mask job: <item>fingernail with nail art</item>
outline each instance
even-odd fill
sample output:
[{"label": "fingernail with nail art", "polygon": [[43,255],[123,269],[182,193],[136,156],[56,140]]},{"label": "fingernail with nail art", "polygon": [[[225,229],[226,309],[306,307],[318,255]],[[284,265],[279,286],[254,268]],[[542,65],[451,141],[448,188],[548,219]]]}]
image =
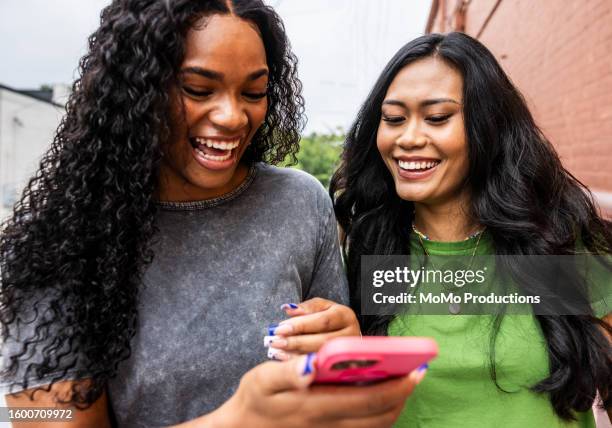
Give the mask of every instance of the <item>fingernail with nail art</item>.
[{"label": "fingernail with nail art", "polygon": [[264,345],[265,347],[269,347],[271,342],[273,342],[275,338],[279,337],[277,336],[264,336]]},{"label": "fingernail with nail art", "polygon": [[416,384],[418,384],[422,381],[425,376],[427,372],[428,366],[428,364],[424,364],[420,366],[419,366],[417,370],[416,371],[416,375],[415,380]]},{"label": "fingernail with nail art", "polygon": [[286,355],[283,351],[275,349],[276,348],[268,348],[267,356],[268,358],[273,360],[282,361],[286,359]]},{"label": "fingernail with nail art", "polygon": [[292,332],[294,327],[290,324],[274,324],[268,327],[268,335],[272,336],[281,334],[288,334]]},{"label": "fingernail with nail art", "polygon": [[306,358],[303,371],[302,372],[302,376],[306,376],[312,373],[313,371],[314,363],[314,359],[315,353],[309,353]]},{"label": "fingernail with nail art", "polygon": [[286,310],[291,309],[293,310],[298,308],[299,307],[297,304],[293,303],[286,303],[282,305],[281,306],[281,310]]},{"label": "fingernail with nail art", "polygon": [[275,329],[277,328],[279,324],[277,323],[273,323],[275,324],[271,324],[267,327],[268,335],[269,336],[274,336]]},{"label": "fingernail with nail art", "polygon": [[278,348],[282,348],[286,346],[287,346],[287,340],[279,336],[265,336],[264,339],[264,346],[267,347],[272,346]]}]

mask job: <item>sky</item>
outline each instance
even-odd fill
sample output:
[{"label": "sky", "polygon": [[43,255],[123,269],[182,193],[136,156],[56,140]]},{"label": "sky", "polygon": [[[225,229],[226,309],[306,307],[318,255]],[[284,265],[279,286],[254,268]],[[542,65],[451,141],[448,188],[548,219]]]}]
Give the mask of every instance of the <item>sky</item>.
[{"label": "sky", "polygon": [[[331,132],[347,129],[374,82],[386,63],[401,46],[424,32],[431,0],[266,0],[279,14],[283,20],[294,51],[299,60],[298,71],[303,84],[308,122],[305,132]],[[0,0],[0,84],[20,89],[38,88],[41,84],[70,83],[75,79],[79,59],[85,52],[88,37],[97,27],[101,10],[110,0]]]}]

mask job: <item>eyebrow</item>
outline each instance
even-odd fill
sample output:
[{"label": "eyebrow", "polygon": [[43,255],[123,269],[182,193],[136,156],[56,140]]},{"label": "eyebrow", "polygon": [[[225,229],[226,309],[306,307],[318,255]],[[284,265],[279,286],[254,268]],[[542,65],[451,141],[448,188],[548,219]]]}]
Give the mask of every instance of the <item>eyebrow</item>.
[{"label": "eyebrow", "polygon": [[[224,77],[223,73],[221,73],[211,70],[199,67],[188,67],[181,69],[182,73],[187,73],[196,74],[209,79],[213,80],[222,81]],[[246,77],[248,81],[253,81],[258,79],[264,76],[268,76],[269,72],[265,67],[250,74]]]},{"label": "eyebrow", "polygon": [[[420,107],[425,107],[441,103],[446,103],[448,102],[460,105],[462,104],[453,99],[449,98],[437,98],[435,99],[428,99],[423,101],[419,103]],[[402,107],[408,109],[407,105],[404,102],[397,100],[390,99],[383,101],[382,105],[394,105]]]}]

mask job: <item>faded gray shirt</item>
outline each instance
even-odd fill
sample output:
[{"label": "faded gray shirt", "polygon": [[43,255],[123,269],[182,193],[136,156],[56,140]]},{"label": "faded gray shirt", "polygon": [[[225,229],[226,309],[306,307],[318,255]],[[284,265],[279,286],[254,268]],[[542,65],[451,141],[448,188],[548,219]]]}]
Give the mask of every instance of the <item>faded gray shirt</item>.
[{"label": "faded gray shirt", "polygon": [[347,304],[348,290],[341,263],[335,217],[330,199],[321,184],[308,174],[297,170],[256,164],[243,184],[233,192],[216,199],[191,203],[161,203],[157,223],[160,231],[154,243],[155,259],[144,276],[144,286],[140,299],[138,334],[132,340],[132,356],[120,365],[119,374],[109,385],[109,397],[120,426],[160,426],[182,422],[214,410],[232,395],[246,371],[267,359],[263,341],[267,326],[285,318],[281,305],[318,296]]},{"label": "faded gray shirt", "polygon": [[[349,298],[337,241],[336,224],[330,199],[318,181],[301,171],[256,164],[250,169],[247,179],[233,192],[215,199],[189,203],[161,203],[156,221],[159,231],[153,242],[154,260],[145,273],[139,303],[139,325],[131,346],[131,357],[119,365],[119,374],[108,384],[108,395],[119,427],[152,427],[174,424],[195,418],[215,409],[232,395],[246,371],[267,359],[263,341],[267,326],[284,318],[280,305],[318,296],[346,304]],[[2,355],[11,355],[21,348],[18,338],[31,336],[31,332],[4,344]],[[27,358],[30,362],[41,361],[42,356],[33,351]],[[30,386],[49,383],[51,378],[31,382]],[[19,327],[25,332],[36,325],[38,321]],[[64,378],[72,380],[74,373],[69,372]],[[5,388],[11,379],[1,379]],[[19,372],[16,378],[21,379],[25,372]]]}]

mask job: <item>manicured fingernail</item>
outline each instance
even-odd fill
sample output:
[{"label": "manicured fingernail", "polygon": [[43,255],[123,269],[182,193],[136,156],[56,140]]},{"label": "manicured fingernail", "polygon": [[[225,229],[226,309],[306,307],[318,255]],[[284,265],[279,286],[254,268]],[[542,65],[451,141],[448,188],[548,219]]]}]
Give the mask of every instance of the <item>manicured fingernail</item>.
[{"label": "manicured fingernail", "polygon": [[287,340],[279,336],[265,336],[264,339],[264,346],[266,347],[273,346],[277,348],[282,348],[287,346]]},{"label": "manicured fingernail", "polygon": [[283,351],[272,348],[268,348],[267,357],[270,359],[281,361],[285,358],[282,358],[285,356]]},{"label": "manicured fingernail", "polygon": [[287,323],[285,324],[281,323],[274,328],[273,332],[274,333],[270,335],[279,335],[288,334],[292,333],[294,329],[293,325]]},{"label": "manicured fingernail", "polygon": [[306,358],[304,368],[302,372],[302,376],[306,376],[312,373],[313,371],[313,366],[315,353],[309,353]]},{"label": "manicured fingernail", "polygon": [[286,303],[282,305],[281,306],[281,310],[293,309],[297,309],[299,307],[297,304],[293,303]]},{"label": "manicured fingernail", "polygon": [[270,324],[267,328],[268,332],[268,336],[273,336],[275,335],[275,331],[278,326],[278,324],[276,323],[274,324]]},{"label": "manicured fingernail", "polygon": [[428,369],[428,365],[429,364],[425,363],[420,366],[419,366],[417,370],[418,372],[422,372]]},{"label": "manicured fingernail", "polygon": [[422,381],[425,376],[427,372],[427,364],[425,364],[421,366],[416,370],[415,383],[418,385]]}]

